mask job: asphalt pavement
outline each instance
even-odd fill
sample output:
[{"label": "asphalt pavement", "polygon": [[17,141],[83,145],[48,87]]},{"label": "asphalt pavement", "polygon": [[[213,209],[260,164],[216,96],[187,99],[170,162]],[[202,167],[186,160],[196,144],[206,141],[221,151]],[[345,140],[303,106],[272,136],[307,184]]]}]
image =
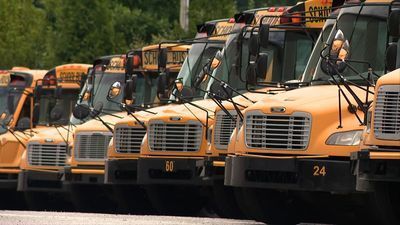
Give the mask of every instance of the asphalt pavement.
[{"label": "asphalt pavement", "polygon": [[0,225],[129,225],[197,225],[203,224],[228,225],[259,225],[264,224],[250,220],[240,220],[217,218],[195,217],[182,217],[168,216],[132,215],[110,214],[86,213],[58,212],[53,212],[49,211],[45,212],[31,211],[20,211],[0,210]]}]

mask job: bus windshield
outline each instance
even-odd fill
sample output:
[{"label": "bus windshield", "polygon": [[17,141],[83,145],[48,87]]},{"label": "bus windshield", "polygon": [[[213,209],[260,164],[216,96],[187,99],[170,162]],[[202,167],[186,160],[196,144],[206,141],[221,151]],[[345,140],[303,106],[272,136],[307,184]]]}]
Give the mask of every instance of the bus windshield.
[{"label": "bus windshield", "polygon": [[[268,59],[267,64],[268,69],[265,77],[259,78],[259,81],[274,82],[282,82],[299,78],[302,74],[305,68],[313,46],[313,41],[303,32],[279,30],[271,30],[269,37],[269,44],[267,48],[261,48],[260,50],[261,54],[266,54]],[[228,41],[226,46],[223,51],[223,57],[220,66],[213,71],[213,76],[228,83],[237,90],[245,90],[245,82],[242,81],[246,74],[245,74],[249,61],[249,51],[248,47],[249,43],[249,34],[247,34],[242,41],[242,48],[241,53],[236,41]],[[241,56],[241,66],[239,67],[234,65],[240,65],[240,58]],[[208,86],[210,87],[213,79]]]},{"label": "bus windshield", "polygon": [[[69,117],[71,114],[74,105],[78,97],[79,89],[63,89],[62,94],[59,98],[55,98],[54,93],[54,89],[43,90],[41,94],[40,99],[34,99],[39,105],[39,116],[38,120],[37,125],[43,125],[47,126],[55,123],[58,125],[67,125]],[[51,112],[54,107],[58,107],[62,109],[62,115],[60,119],[56,121],[52,121],[50,117]]]},{"label": "bus windshield", "polygon": [[[120,105],[113,102],[123,102],[122,101],[123,96],[122,92],[125,82],[125,73],[112,73],[105,71],[106,72],[100,71],[95,71],[93,82],[94,81],[91,99],[90,100],[90,105],[93,106],[99,102],[103,103],[103,111],[111,113],[116,112],[120,112],[121,110]],[[121,91],[119,95],[114,98],[112,102],[107,100],[108,93],[110,88],[115,82],[120,82],[121,86]]]},{"label": "bus windshield", "polygon": [[179,73],[176,79],[182,79],[184,86],[193,89],[195,92],[193,96],[198,97],[204,94],[200,89],[205,90],[205,86],[194,89],[193,87],[196,77],[200,72],[203,67],[215,56],[216,52],[223,48],[223,43],[197,43],[193,44],[186,59],[185,60]]},{"label": "bus windshield", "polygon": [[[348,80],[362,85],[367,83],[360,75],[366,78],[368,74],[368,63],[372,65],[372,69],[376,74],[381,75],[385,73],[385,54],[387,42],[387,22],[388,6],[370,6],[366,5],[342,9],[342,11],[337,22],[328,39],[328,43],[331,43],[336,34],[339,29],[343,32],[345,38],[349,41],[350,47],[350,54],[348,59],[365,62],[365,63],[346,62],[357,71],[355,71],[347,67],[341,74]],[[331,81],[332,77],[321,69],[321,59],[319,62],[312,80],[316,81],[327,82]],[[327,54],[328,50],[322,53]],[[318,51],[314,54],[320,54]]]}]

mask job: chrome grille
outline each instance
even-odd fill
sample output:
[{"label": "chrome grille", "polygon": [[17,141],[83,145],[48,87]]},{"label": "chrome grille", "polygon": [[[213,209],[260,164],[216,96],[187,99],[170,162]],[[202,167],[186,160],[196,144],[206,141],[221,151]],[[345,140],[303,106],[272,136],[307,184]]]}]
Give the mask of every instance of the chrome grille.
[{"label": "chrome grille", "polygon": [[245,129],[246,135],[246,146],[253,148],[273,149],[290,150],[304,150],[308,145],[311,126],[311,116],[306,113],[295,113],[291,115],[286,115],[266,114],[255,112],[251,112],[246,115]]},{"label": "chrome grille", "polygon": [[185,123],[165,123],[162,121],[152,121],[149,126],[148,138],[151,151],[178,151],[189,152],[198,151],[200,147],[202,138],[202,125],[197,122],[192,121]]},{"label": "chrome grille", "polygon": [[[232,118],[223,111],[219,111],[216,115],[216,118],[214,126],[214,143],[216,147],[217,148],[226,150],[228,146],[230,139],[230,137],[236,125],[236,121],[232,120]],[[234,119],[237,119],[237,115],[236,111],[232,110],[227,111],[231,114]]]},{"label": "chrome grille", "polygon": [[74,148],[74,155],[77,160],[103,160],[106,156],[109,143],[113,135],[109,132],[78,132],[76,136],[76,142]]},{"label": "chrome grille", "polygon": [[67,145],[63,144],[46,144],[32,143],[28,143],[27,147],[28,153],[28,161],[30,165],[35,166],[65,166]]},{"label": "chrome grille", "polygon": [[395,140],[400,140],[400,85],[383,85],[378,89],[377,98],[375,102],[374,123],[374,131],[376,138],[380,139]]},{"label": "chrome grille", "polygon": [[142,127],[141,127],[119,126],[115,128],[115,151],[119,153],[139,153],[142,141],[146,133],[146,130]]}]

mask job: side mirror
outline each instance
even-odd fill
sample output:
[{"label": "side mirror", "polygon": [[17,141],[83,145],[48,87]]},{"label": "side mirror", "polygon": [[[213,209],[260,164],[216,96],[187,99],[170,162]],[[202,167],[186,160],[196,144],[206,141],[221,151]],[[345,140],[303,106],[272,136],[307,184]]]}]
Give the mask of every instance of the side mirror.
[{"label": "side mirror", "polygon": [[388,71],[392,71],[397,69],[397,54],[398,48],[397,43],[390,43],[387,49],[386,50],[386,60],[385,58],[386,67]]},{"label": "side mirror", "polygon": [[229,88],[225,88],[218,82],[213,82],[213,83],[210,87],[210,92],[213,94],[216,99],[221,100],[227,100],[231,98],[232,98],[233,94],[233,90]]},{"label": "side mirror", "polygon": [[342,72],[346,69],[347,65],[346,66],[345,60],[349,58],[350,52],[350,46],[349,42],[345,39],[343,32],[340,30],[338,30],[333,41],[332,42],[330,46],[328,58],[327,59],[323,59],[321,65],[321,69],[325,72],[329,74],[336,74],[337,72],[341,73]]},{"label": "side mirror", "polygon": [[63,114],[63,110],[62,105],[61,105],[57,103],[53,108],[50,113],[50,119],[52,123],[53,121],[53,123],[60,120],[61,119]]},{"label": "side mirror", "polygon": [[54,89],[55,93],[55,97],[58,99],[61,98],[62,94],[62,90],[61,86],[57,86],[55,90]]},{"label": "side mirror", "polygon": [[120,95],[121,91],[121,83],[118,81],[115,82],[110,86],[107,97],[109,99],[113,99]]},{"label": "side mirror", "polygon": [[97,102],[94,106],[94,107],[90,113],[89,113],[92,118],[94,118],[98,116],[102,111],[103,107],[103,103],[101,102]]},{"label": "side mirror", "polygon": [[127,100],[133,100],[133,96],[136,90],[136,83],[137,77],[136,75],[132,75],[131,79],[126,81],[126,83],[124,89],[124,99]]},{"label": "side mirror", "polygon": [[8,95],[7,102],[7,107],[9,112],[12,113],[14,112],[14,106],[15,108],[14,101],[14,95]]},{"label": "side mirror", "polygon": [[258,55],[259,47],[259,40],[258,35],[254,34],[250,37],[249,42],[249,54],[252,56],[256,56]]},{"label": "side mirror", "polygon": [[160,100],[162,99],[166,99],[170,96],[168,96],[168,91],[167,87],[168,85],[168,81],[167,74],[163,72],[162,74],[161,72],[158,78],[157,91],[157,95]]},{"label": "side mirror", "polygon": [[388,27],[389,35],[395,37],[400,37],[400,10],[398,9],[394,9],[390,14],[388,20]]},{"label": "side mirror", "polygon": [[223,54],[220,50],[216,52],[215,56],[211,62],[210,67],[213,70],[219,67],[221,63],[223,56]]},{"label": "side mirror", "polygon": [[89,106],[85,105],[76,105],[72,112],[74,117],[80,120],[82,120],[88,117],[90,113],[90,109]]},{"label": "side mirror", "polygon": [[30,128],[30,119],[28,117],[24,117],[20,119],[17,124],[15,128],[15,130],[20,131],[22,131]]},{"label": "side mirror", "polygon": [[158,60],[158,64],[159,68],[163,68],[165,69],[167,65],[167,48],[162,48],[159,52]]},{"label": "side mirror", "polygon": [[34,89],[34,98],[36,99],[40,99],[41,96],[43,91],[41,90],[43,90],[41,85],[37,85]]},{"label": "side mirror", "polygon": [[35,126],[38,123],[40,115],[40,107],[39,103],[35,103],[34,106],[33,110],[33,114],[32,121]]},{"label": "side mirror", "polygon": [[184,101],[179,101],[185,103],[183,102],[191,101],[194,97],[194,95],[192,89],[184,86],[181,79],[179,79],[175,81],[176,95],[176,97],[180,100],[186,100]]},{"label": "side mirror", "polygon": [[246,72],[246,80],[247,84],[253,85],[257,85],[257,78],[256,67],[254,63],[252,63],[248,65]]},{"label": "side mirror", "polygon": [[260,46],[264,48],[267,48],[269,44],[269,32],[270,28],[269,24],[262,24],[259,29],[259,38]]},{"label": "side mirror", "polygon": [[203,68],[199,73],[195,80],[194,85],[192,85],[196,88],[200,87],[201,83],[202,83],[208,79],[208,73],[206,72],[207,68]]},{"label": "side mirror", "polygon": [[258,78],[265,79],[268,67],[268,55],[266,54],[262,54],[257,58],[256,65],[256,75]]},{"label": "side mirror", "polygon": [[134,55],[132,54],[128,54],[126,60],[126,72],[128,75],[132,75],[133,73],[133,59]]},{"label": "side mirror", "polygon": [[6,126],[12,121],[13,117],[12,115],[9,115],[5,112],[3,112],[0,116],[0,121],[2,125],[6,125]]}]

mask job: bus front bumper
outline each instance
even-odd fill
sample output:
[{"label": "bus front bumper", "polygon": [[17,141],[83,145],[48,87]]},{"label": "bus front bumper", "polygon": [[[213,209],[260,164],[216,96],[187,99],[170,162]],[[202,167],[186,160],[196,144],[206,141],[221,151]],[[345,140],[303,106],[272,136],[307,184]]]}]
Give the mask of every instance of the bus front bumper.
[{"label": "bus front bumper", "polygon": [[384,152],[372,151],[365,149],[360,151],[351,153],[351,159],[353,166],[353,173],[357,178],[357,190],[362,191],[374,191],[374,186],[376,183],[387,182],[400,182],[400,152]]},{"label": "bus front bumper", "polygon": [[17,191],[33,191],[60,192],[66,190],[63,184],[62,178],[64,173],[60,171],[42,171],[26,170],[22,170],[18,176],[18,184]]},{"label": "bus front bumper", "polygon": [[71,185],[103,185],[104,183],[104,168],[83,168],[65,167],[64,170],[64,176],[63,178],[64,184]]},{"label": "bus front bumper", "polygon": [[205,179],[206,166],[204,158],[203,159],[181,158],[147,158],[138,158],[138,184],[148,185],[153,184],[180,185],[199,185],[197,186],[209,185],[212,183],[211,180]]},{"label": "bus front bumper", "polygon": [[226,158],[225,175],[225,185],[238,187],[263,188],[287,190],[310,191],[336,192],[345,193],[355,192],[355,176],[352,175],[350,161],[341,160],[310,158],[265,158],[246,156],[229,156]]},{"label": "bus front bumper", "polygon": [[137,174],[138,160],[136,159],[107,159],[105,163],[105,183],[108,184],[136,184],[137,182]]}]

